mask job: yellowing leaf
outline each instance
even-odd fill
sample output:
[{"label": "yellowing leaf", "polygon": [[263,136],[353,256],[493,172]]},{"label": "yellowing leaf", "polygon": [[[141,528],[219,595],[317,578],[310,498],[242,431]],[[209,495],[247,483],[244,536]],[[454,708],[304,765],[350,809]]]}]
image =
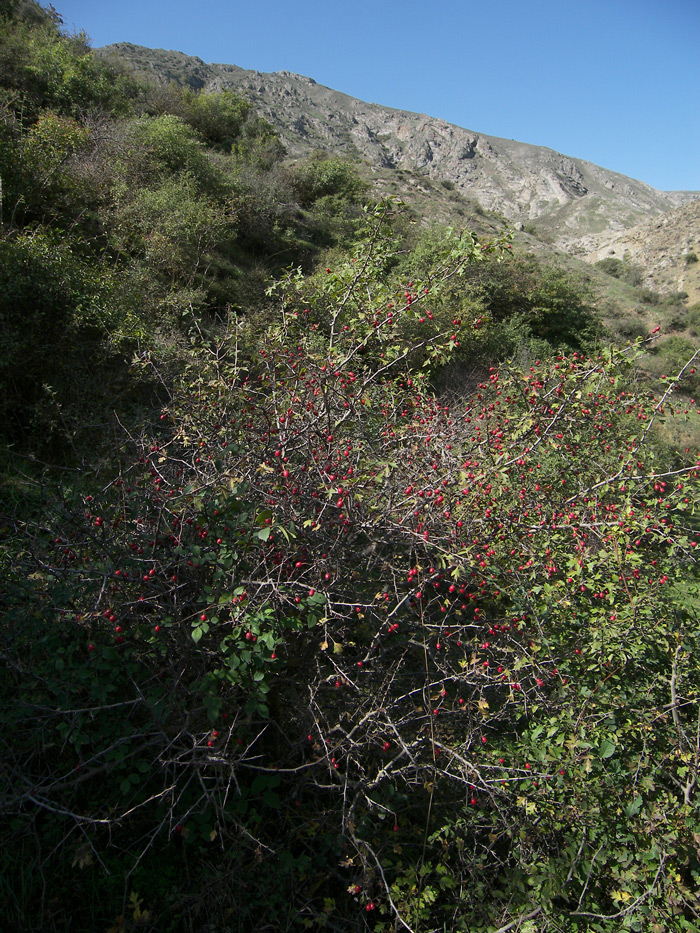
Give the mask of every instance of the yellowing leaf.
[{"label": "yellowing leaf", "polygon": [[628,892],[620,890],[621,891],[612,891],[611,894],[612,898],[617,901],[624,902],[631,900],[631,894]]},{"label": "yellowing leaf", "polygon": [[92,850],[90,845],[88,842],[84,842],[77,850],[72,863],[72,867],[79,867],[81,870],[93,864]]}]

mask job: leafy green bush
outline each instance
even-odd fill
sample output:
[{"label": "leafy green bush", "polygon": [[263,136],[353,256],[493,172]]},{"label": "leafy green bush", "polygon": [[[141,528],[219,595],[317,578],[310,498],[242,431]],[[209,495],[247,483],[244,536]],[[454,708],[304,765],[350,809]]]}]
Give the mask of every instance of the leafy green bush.
[{"label": "leafy green bush", "polygon": [[351,163],[339,158],[331,158],[321,154],[295,166],[292,173],[292,184],[302,207],[310,207],[323,198],[334,198],[339,203],[358,203],[366,193],[367,187],[358,174],[356,167]]},{"label": "leafy green bush", "polygon": [[208,159],[202,138],[180,118],[170,113],[155,117],[140,117],[129,124],[126,143],[120,159],[119,169],[126,189],[151,185],[178,175],[187,175],[192,178],[199,191],[215,194],[221,190],[221,179],[212,162]]},{"label": "leafy green bush", "polygon": [[34,125],[21,135],[16,132],[8,132],[7,147],[0,148],[0,169],[4,182],[3,198],[5,219],[10,226],[25,226],[31,223],[53,222],[67,225],[78,218],[84,210],[89,191],[76,173],[71,170],[75,162],[90,147],[90,133],[73,119],[48,111],[41,114]]},{"label": "leafy green bush", "polygon": [[60,16],[31,2],[17,4],[2,11],[3,42],[0,48],[0,71],[6,99],[26,125],[33,123],[44,109],[52,109],[63,115],[80,118],[94,108],[116,114],[128,112],[135,89],[134,82],[124,75],[118,75],[91,54],[84,34],[66,35],[60,31]]},{"label": "leafy green bush", "polygon": [[173,102],[170,112],[177,113],[213,148],[248,161],[258,161],[268,168],[282,156],[283,149],[272,126],[254,113],[252,106],[230,90],[207,93],[195,92],[190,89],[183,89],[179,94],[179,99]]},{"label": "leafy green bush", "polygon": [[[468,308],[481,311],[484,320],[489,320],[495,325],[488,328],[485,357],[492,361],[519,353],[530,340],[534,345],[556,347],[562,345],[575,349],[581,349],[593,346],[600,330],[594,296],[585,283],[565,270],[539,263],[530,258],[514,257],[505,262],[493,259],[470,267],[449,294],[453,315],[459,316]],[[407,252],[402,262],[407,269],[412,265],[421,272],[430,268],[439,252],[442,234],[436,231],[423,234],[413,249]]]},{"label": "leafy green bush", "polygon": [[222,248],[233,231],[233,222],[213,200],[198,193],[194,180],[187,173],[165,180],[158,187],[138,189],[115,211],[117,247],[144,258],[152,270],[171,284],[177,281],[187,286],[202,276],[215,248]]},{"label": "leafy green bush", "polygon": [[625,260],[624,261],[614,257],[608,257],[595,263],[596,267],[607,274],[626,282],[633,286],[640,286],[643,279],[642,271],[636,266]]},{"label": "leafy green bush", "polygon": [[252,108],[250,104],[230,91],[207,94],[198,93],[186,88],[182,93],[182,101],[183,117],[207,143],[228,152],[239,138],[246,120],[251,116]]},{"label": "leafy green bush", "polygon": [[[557,354],[523,370],[492,367],[472,393],[449,403],[429,390],[430,377],[481,331],[476,319],[442,320],[441,299],[472,265],[503,248],[468,237],[447,241],[431,276],[405,280],[392,260],[391,207],[373,212],[354,252],[310,277],[291,272],[270,291],[278,311],[266,328],[251,333],[232,320],[229,333],[197,350],[159,421],[115,475],[48,501],[35,520],[14,523],[1,541],[8,600],[2,634],[5,656],[3,717],[6,836],[27,858],[3,868],[13,883],[12,916],[29,916],[36,927],[93,883],[102,895],[86,903],[83,927],[109,924],[129,897],[157,928],[164,916],[186,924],[224,923],[246,883],[259,907],[243,924],[330,924],[352,929],[445,928],[479,933],[529,920],[602,933],[628,929],[690,930],[698,913],[697,812],[697,537],[689,523],[697,497],[698,464],[691,460],[669,469],[655,457],[651,429],[672,407],[636,386],[627,353]],[[185,858],[194,869],[185,900],[169,878]],[[265,904],[266,878],[281,878],[285,896]],[[201,884],[216,860],[215,889]]]},{"label": "leafy green bush", "polygon": [[688,308],[687,315],[687,326],[689,327],[690,333],[694,336],[698,336],[700,333],[700,304],[696,304]]},{"label": "leafy green bush", "polygon": [[[696,343],[687,338],[674,335],[662,340],[655,349],[654,354],[656,358],[656,369],[661,370],[664,378],[674,379],[684,370],[684,378],[682,384],[684,392],[695,395],[700,389],[700,381],[695,368],[692,364],[686,369],[689,360],[693,358],[697,350]],[[697,370],[700,371],[700,364]]]},{"label": "leafy green bush", "polygon": [[102,392],[95,390],[98,384],[108,393],[111,378],[116,374],[110,371],[121,350],[143,332],[139,319],[126,307],[113,300],[119,289],[111,271],[82,260],[67,242],[47,234],[35,233],[0,239],[0,385],[2,389],[2,425],[5,438],[47,441],[54,431],[66,441],[74,429],[73,416],[61,411],[64,406],[83,408],[88,395],[95,402]]}]

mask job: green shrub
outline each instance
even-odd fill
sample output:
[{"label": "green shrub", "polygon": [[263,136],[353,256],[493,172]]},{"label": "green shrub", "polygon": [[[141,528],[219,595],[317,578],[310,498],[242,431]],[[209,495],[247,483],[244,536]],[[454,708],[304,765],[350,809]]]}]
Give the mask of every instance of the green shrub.
[{"label": "green shrub", "polygon": [[183,117],[208,144],[229,152],[240,136],[244,125],[252,113],[251,105],[229,90],[215,93],[198,93],[186,88],[182,93],[182,103]]},{"label": "green shrub", "polygon": [[211,199],[199,193],[192,177],[185,173],[168,178],[156,187],[139,189],[127,195],[114,214],[116,225],[115,244],[117,248],[142,257],[152,270],[171,284],[177,282],[188,287],[205,272],[213,249],[224,246],[233,231],[233,220]]},{"label": "green shrub", "polygon": [[66,242],[48,235],[36,233],[0,239],[0,386],[2,390],[2,427],[5,438],[46,443],[53,433],[67,441],[76,429],[73,420],[78,409],[86,421],[105,414],[92,409],[89,415],[85,406],[88,399],[94,403],[109,389],[114,365],[118,368],[123,350],[142,333],[140,322],[127,306],[114,300],[118,292],[117,283],[109,271],[83,261]]},{"label": "green shrub", "polygon": [[[7,779],[2,811],[8,912],[37,928],[74,910],[82,928],[103,928],[121,914],[191,926],[224,925],[243,910],[240,926],[443,929],[480,933],[525,921],[599,933],[645,927],[684,932],[699,910],[696,823],[699,592],[692,515],[697,499],[698,466],[693,457],[666,467],[651,444],[651,426],[672,412],[635,383],[627,353],[559,353],[519,367],[490,367],[471,391],[449,403],[429,389],[430,377],[480,334],[479,320],[466,317],[445,327],[443,299],[470,267],[504,248],[469,236],[445,241],[431,274],[405,280],[395,256],[390,204],[371,212],[356,249],[309,277],[292,270],[270,290],[275,315],[259,330],[238,323],[193,353],[157,424],[111,458],[122,466],[50,497],[28,519],[9,523],[0,553],[7,612],[0,626],[4,655],[0,760]],[[255,918],[246,910],[243,891],[254,891]]]},{"label": "green shrub", "polygon": [[197,132],[180,118],[170,113],[159,116],[138,118],[129,124],[125,144],[119,156],[118,168],[126,190],[152,185],[179,175],[188,175],[194,182],[198,190],[212,194],[222,192],[223,179],[207,155],[203,141]]},{"label": "green shrub", "polygon": [[[697,343],[685,337],[673,335],[660,342],[654,350],[654,354],[657,358],[656,368],[661,370],[664,377],[671,379],[677,377],[697,350]],[[691,367],[692,371],[686,370],[680,386],[684,391],[693,395],[697,394],[700,389],[700,377],[696,374],[695,367]],[[700,373],[700,363],[697,368]]]},{"label": "green shrub", "polygon": [[297,164],[292,171],[292,184],[302,207],[310,207],[321,199],[333,199],[331,203],[339,205],[344,203],[357,204],[366,192],[367,187],[360,177],[355,166],[351,163],[339,158],[328,158],[323,153],[307,161]]},{"label": "green shrub", "polygon": [[626,260],[621,260],[614,257],[609,257],[595,262],[596,267],[607,274],[626,282],[631,285],[636,286],[640,286],[643,280],[642,270],[637,267]]},{"label": "green shrub", "polygon": [[4,218],[10,226],[22,226],[32,223],[50,222],[68,224],[77,219],[84,210],[90,191],[74,170],[75,163],[90,146],[90,132],[72,118],[61,116],[51,111],[41,113],[36,122],[23,134],[14,133],[14,140],[5,148],[0,146],[0,169],[4,183],[3,197],[4,207]]},{"label": "green shrub", "polygon": [[687,317],[687,325],[690,330],[690,333],[694,336],[700,335],[700,304],[696,304],[688,308]]},{"label": "green shrub", "polygon": [[32,124],[42,111],[48,109],[76,118],[84,117],[92,110],[97,109],[115,114],[128,112],[136,89],[133,81],[122,74],[118,74],[90,53],[85,34],[65,35],[60,30],[60,17],[34,3],[16,4],[15,10],[5,10],[2,23],[3,41],[0,47],[0,69],[7,98],[26,126]]}]

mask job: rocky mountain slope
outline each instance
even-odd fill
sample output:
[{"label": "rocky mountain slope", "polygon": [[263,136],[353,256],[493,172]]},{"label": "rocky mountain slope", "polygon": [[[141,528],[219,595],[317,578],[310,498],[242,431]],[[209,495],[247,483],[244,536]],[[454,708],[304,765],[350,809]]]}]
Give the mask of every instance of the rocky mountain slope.
[{"label": "rocky mountain slope", "polygon": [[650,217],[676,207],[695,196],[687,192],[664,192],[581,159],[568,157],[550,149],[477,133],[429,116],[367,103],[316,83],[313,79],[288,72],[262,73],[224,64],[210,64],[178,52],[151,49],[122,42],[96,51],[159,81],[185,84],[208,91],[231,88],[253,104],[257,112],[275,127],[292,158],[316,149],[360,159],[379,169],[405,169],[451,185],[487,210],[500,212],[515,225],[533,225],[556,246],[576,255],[585,255],[605,245],[612,237]]},{"label": "rocky mountain slope", "polygon": [[641,269],[645,286],[661,293],[678,292],[687,293],[689,304],[700,302],[700,198],[687,204],[655,217],[618,235],[603,247],[592,252],[584,258],[594,261],[611,257],[627,261]]}]

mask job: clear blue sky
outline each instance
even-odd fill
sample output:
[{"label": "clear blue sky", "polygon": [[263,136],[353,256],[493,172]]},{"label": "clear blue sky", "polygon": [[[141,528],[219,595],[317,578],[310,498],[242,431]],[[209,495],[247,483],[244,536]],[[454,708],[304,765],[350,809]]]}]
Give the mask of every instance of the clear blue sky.
[{"label": "clear blue sky", "polygon": [[289,70],[366,101],[429,114],[478,132],[545,146],[598,164],[666,190],[700,190],[700,0],[478,0],[355,0],[345,3],[319,0],[53,0],[68,29],[84,29],[95,47],[119,41],[182,51],[210,62],[233,64],[263,72]]}]

